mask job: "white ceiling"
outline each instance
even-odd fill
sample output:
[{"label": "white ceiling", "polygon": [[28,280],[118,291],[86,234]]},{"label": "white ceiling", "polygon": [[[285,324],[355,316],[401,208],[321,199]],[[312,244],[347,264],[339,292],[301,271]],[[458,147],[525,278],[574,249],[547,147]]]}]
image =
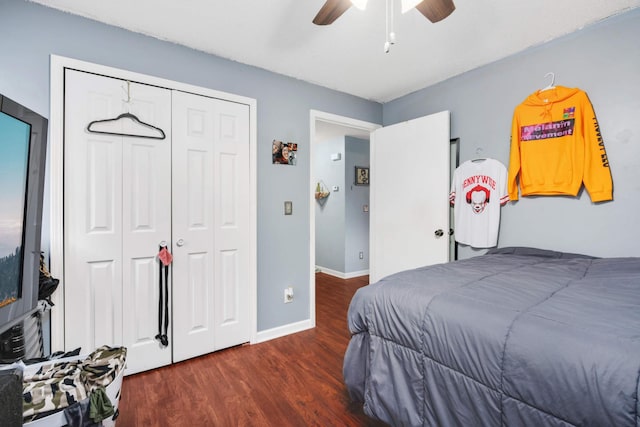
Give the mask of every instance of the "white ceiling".
[{"label": "white ceiling", "polygon": [[640,0],[455,0],[456,9],[451,16],[436,24],[431,23],[414,9],[403,15],[396,11],[394,25],[398,40],[388,54],[384,54],[385,30],[385,0],[371,0],[367,10],[361,11],[353,7],[330,26],[316,26],[311,22],[325,0],[31,0],[37,3],[189,47],[242,63],[251,65],[371,100],[384,103],[451,77],[574,31],[599,20],[640,6]]}]

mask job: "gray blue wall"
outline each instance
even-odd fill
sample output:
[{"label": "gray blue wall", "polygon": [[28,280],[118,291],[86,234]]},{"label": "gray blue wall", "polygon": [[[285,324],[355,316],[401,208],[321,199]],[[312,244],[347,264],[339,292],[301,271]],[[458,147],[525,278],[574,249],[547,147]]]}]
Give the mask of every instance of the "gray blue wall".
[{"label": "gray blue wall", "polygon": [[[326,186],[331,194],[326,198],[315,202],[315,210],[316,258],[315,265],[338,272],[345,272],[345,266],[345,169],[344,165],[345,153],[345,137],[339,137],[314,144],[314,174]],[[331,159],[331,154],[340,154],[341,159],[335,161]],[[335,185],[340,189],[336,192],[331,190]]]},{"label": "gray blue wall", "polygon": [[[257,99],[258,171],[258,296],[258,332],[309,319],[309,247],[310,243],[309,232],[309,167],[310,109],[318,110],[375,123],[382,122],[382,105],[238,63],[92,21],[21,0],[0,0],[0,92],[49,118],[49,62],[51,54],[59,55],[232,93]],[[273,138],[298,143],[298,166],[283,167],[271,164],[271,145]],[[296,297],[293,303],[284,305],[282,301],[283,289],[293,285]],[[283,216],[283,203],[286,199],[293,201],[293,216]]]},{"label": "gray blue wall", "polygon": [[[477,157],[493,157],[508,165],[511,120],[514,107],[520,103],[531,93],[547,85],[550,80],[544,77],[547,72],[555,72],[555,84],[583,89],[589,96],[598,118],[609,160],[614,184],[614,202],[591,204],[587,191],[582,191],[578,198],[558,197],[523,198],[503,208],[499,246],[531,246],[603,256],[640,256],[640,228],[638,221],[640,202],[640,8],[585,28],[569,35],[456,77],[385,104],[383,108],[383,124],[387,125],[444,110],[451,110],[451,136],[460,138],[460,162]],[[475,251],[461,246],[460,257],[465,258],[474,255]],[[484,46],[469,46],[469,50],[491,48]]]},{"label": "gray blue wall", "polygon": [[[369,186],[355,186],[355,166],[369,167],[370,161],[369,141],[346,136],[345,141],[345,185],[344,192],[346,201],[345,206],[345,273],[361,272],[369,270],[369,212],[363,212],[363,205],[369,205]],[[359,252],[363,252],[363,259],[359,258]]]},{"label": "gray blue wall", "polygon": [[[369,186],[355,186],[355,165],[369,167],[369,141],[347,136],[343,136],[315,144],[314,161],[314,175],[323,181],[329,190],[338,185],[339,191],[331,191],[330,196],[325,199],[316,202],[315,211],[316,253],[316,266],[331,270],[336,273],[341,273],[346,277],[351,277],[369,269],[369,212],[363,212],[363,206],[369,204]],[[332,160],[330,155],[340,153],[341,160]],[[359,252],[363,252],[363,259],[359,258]]]}]

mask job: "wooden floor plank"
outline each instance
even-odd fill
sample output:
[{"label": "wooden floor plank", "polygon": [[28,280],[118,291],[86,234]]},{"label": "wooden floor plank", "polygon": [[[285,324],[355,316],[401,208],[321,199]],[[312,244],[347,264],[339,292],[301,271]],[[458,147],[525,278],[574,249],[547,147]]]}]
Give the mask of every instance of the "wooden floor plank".
[{"label": "wooden floor plank", "polygon": [[384,426],[364,415],[360,406],[351,402],[343,382],[342,363],[349,338],[346,317],[349,302],[357,289],[368,284],[368,276],[345,280],[320,273],[316,273],[316,328],[258,344],[235,347],[151,371],[124,377],[117,427],[160,426],[277,426],[281,427],[320,426]]}]

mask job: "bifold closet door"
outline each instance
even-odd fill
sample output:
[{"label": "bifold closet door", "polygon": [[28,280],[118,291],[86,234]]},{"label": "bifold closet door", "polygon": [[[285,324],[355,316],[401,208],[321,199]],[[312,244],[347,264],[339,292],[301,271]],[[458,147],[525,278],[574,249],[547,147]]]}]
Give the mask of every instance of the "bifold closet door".
[{"label": "bifold closet door", "polygon": [[[128,348],[127,374],[136,373],[246,342],[250,340],[249,284],[250,210],[249,109],[248,105],[81,72],[68,70],[65,74],[65,172],[64,180],[65,346],[67,350],[79,347],[88,352],[101,345],[123,345]],[[129,111],[143,121],[163,129],[167,138],[161,140],[126,136],[89,133],[86,127],[91,121],[114,118]],[[159,267],[158,252],[161,241],[168,244],[174,256],[171,266],[169,305],[169,346],[163,348],[155,337],[158,333]],[[108,123],[109,131],[131,133],[130,123],[126,120]]]},{"label": "bifold closet door", "polygon": [[249,293],[249,222],[250,196],[249,133],[249,107],[246,105],[182,92],[174,91],[173,96],[173,231],[174,253],[173,276],[173,357],[175,362],[249,341],[250,336]]},{"label": "bifold closet door", "polygon": [[[89,352],[101,345],[125,345],[128,349],[127,374],[134,373],[171,363],[171,347],[161,347],[154,338],[158,331],[158,246],[161,241],[171,241],[171,90],[164,89],[78,71],[66,70],[65,75],[64,248],[65,348],[69,350],[82,346],[82,352]],[[162,140],[89,133],[86,126],[92,121],[113,118],[130,111],[143,121],[164,129],[167,137]],[[133,124],[125,120],[110,124],[112,131],[128,133]]]}]

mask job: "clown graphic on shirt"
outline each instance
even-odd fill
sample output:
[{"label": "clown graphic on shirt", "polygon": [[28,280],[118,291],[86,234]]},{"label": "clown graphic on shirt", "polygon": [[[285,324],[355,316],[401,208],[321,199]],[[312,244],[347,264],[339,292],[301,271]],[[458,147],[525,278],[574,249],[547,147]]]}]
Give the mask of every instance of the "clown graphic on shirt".
[{"label": "clown graphic on shirt", "polygon": [[485,209],[490,200],[490,190],[480,185],[476,185],[475,187],[470,190],[466,193],[466,200],[467,204],[471,205],[472,211],[476,214],[482,213]]}]

